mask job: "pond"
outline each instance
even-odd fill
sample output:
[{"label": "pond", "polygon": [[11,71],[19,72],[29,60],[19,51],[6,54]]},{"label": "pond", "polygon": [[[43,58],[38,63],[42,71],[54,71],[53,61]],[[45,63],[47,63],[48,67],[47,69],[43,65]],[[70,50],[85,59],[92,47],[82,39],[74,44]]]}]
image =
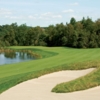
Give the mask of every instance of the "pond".
[{"label": "pond", "polygon": [[30,60],[35,60],[35,58],[29,54],[25,52],[9,52],[11,53],[4,52],[6,53],[2,52],[4,53],[0,53],[0,65],[7,64],[16,63]]}]

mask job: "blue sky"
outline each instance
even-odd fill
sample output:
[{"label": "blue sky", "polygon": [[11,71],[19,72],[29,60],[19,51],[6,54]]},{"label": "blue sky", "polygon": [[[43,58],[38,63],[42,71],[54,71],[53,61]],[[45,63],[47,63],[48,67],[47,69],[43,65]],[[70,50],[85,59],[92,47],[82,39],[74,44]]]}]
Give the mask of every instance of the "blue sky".
[{"label": "blue sky", "polygon": [[74,17],[77,21],[82,19],[83,17],[87,18],[89,16],[94,21],[100,18],[100,0],[0,0],[0,25],[2,25],[14,23],[16,22],[18,25],[25,24],[25,23],[29,26],[39,26],[44,27],[48,26],[52,24],[54,25],[61,22],[65,24],[65,23],[70,21],[71,17]]}]

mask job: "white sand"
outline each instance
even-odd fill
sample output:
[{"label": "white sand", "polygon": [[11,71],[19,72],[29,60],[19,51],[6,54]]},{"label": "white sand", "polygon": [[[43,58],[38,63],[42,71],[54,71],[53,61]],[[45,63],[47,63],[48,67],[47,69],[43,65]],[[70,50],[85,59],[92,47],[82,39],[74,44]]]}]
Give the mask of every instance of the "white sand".
[{"label": "white sand", "polygon": [[0,100],[100,100],[100,87],[97,87],[82,91],[75,92],[71,93],[60,93],[62,94],[52,93],[51,91],[53,87],[57,84],[68,81],[72,80],[81,76],[85,75],[95,69],[92,68],[90,69],[79,71],[64,71],[56,72],[51,74],[45,75],[39,78],[30,80],[17,85],[18,86],[13,87],[1,94],[0,95]]}]

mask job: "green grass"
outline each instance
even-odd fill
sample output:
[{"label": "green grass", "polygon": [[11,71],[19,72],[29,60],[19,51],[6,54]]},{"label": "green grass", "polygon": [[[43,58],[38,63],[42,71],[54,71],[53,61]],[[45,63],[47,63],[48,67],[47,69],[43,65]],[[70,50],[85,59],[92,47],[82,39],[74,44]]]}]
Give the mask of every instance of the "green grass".
[{"label": "green grass", "polygon": [[[52,90],[52,92],[61,93],[65,93],[72,92],[76,91],[83,90],[98,86],[100,85],[100,62],[95,62],[97,63],[91,62],[90,63],[86,64],[88,63],[85,63],[85,68],[90,68],[90,64],[92,67],[96,67],[96,69],[90,73],[84,76],[74,80],[67,82],[62,83],[55,86]],[[77,63],[77,66],[80,66],[80,64],[78,65]],[[84,64],[80,67],[82,68],[82,67]]]},{"label": "green grass", "polygon": [[[0,68],[0,93],[1,93],[6,90],[15,85],[27,80],[34,78],[36,78],[42,75],[53,72],[62,70],[73,69],[81,69],[93,67],[97,67],[96,63],[92,64],[88,64],[88,65],[86,68],[84,64],[88,62],[94,62],[100,59],[100,49],[75,49],[63,47],[42,47],[26,46],[14,46],[16,47],[11,47],[9,48],[16,49],[27,49],[32,50],[37,53],[41,55],[42,57],[41,59],[35,60],[24,62],[17,63],[13,64],[1,65]],[[79,66],[77,65],[78,63],[82,65]]]}]

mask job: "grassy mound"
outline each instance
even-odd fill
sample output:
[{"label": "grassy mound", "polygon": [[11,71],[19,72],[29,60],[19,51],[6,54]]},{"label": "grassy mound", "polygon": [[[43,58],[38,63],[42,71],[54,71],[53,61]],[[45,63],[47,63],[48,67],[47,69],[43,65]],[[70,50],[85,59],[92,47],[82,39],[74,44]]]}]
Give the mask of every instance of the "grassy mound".
[{"label": "grassy mound", "polygon": [[[96,67],[96,69],[92,72],[87,75],[74,80],[67,82],[59,84],[52,89],[52,92],[61,93],[65,93],[72,92],[76,91],[83,90],[98,86],[100,85],[100,62],[90,62],[90,64],[88,63],[89,64],[85,63],[85,68],[88,68],[89,66],[89,69],[91,64],[91,67]],[[77,65],[77,66],[81,66],[79,65],[81,64]]]}]

